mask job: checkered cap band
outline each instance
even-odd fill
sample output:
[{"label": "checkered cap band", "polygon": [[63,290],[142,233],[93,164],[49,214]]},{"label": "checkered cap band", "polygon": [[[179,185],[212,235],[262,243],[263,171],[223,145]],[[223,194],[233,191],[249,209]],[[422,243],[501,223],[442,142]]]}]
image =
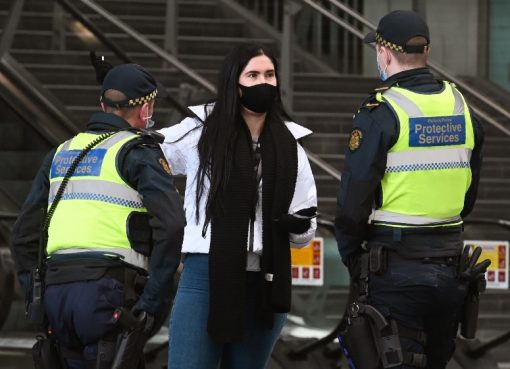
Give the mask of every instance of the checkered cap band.
[{"label": "checkered cap band", "polygon": [[136,106],[141,105],[154,99],[155,99],[158,92],[156,88],[154,91],[149,94],[145,96],[134,99],[132,99],[128,100],[128,106],[132,107]]},{"label": "checkered cap band", "polygon": [[376,32],[375,36],[376,40],[376,42],[383,46],[387,47],[397,52],[403,53],[405,52],[403,47],[388,41],[382,38],[382,37],[380,34]]}]

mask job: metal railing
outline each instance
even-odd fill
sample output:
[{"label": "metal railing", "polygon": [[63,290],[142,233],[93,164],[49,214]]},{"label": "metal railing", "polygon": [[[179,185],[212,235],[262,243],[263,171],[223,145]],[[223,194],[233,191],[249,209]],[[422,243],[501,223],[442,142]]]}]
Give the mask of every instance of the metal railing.
[{"label": "metal railing", "polygon": [[[61,7],[69,13],[72,17],[78,21],[98,39],[105,47],[111,51],[124,63],[132,63],[133,61],[122,48],[110,40],[108,36],[79,9],[72,3],[66,0],[57,0],[58,5],[56,9]],[[190,110],[170,95],[166,95],[166,100],[181,114],[185,116],[190,115]],[[63,12],[54,12],[60,15],[61,19],[58,20],[59,25],[57,28],[63,29]]]},{"label": "metal railing", "polygon": [[335,179],[339,181],[341,180],[341,172],[336,169],[332,166],[323,160],[319,158],[316,154],[311,153],[310,151],[305,149],[307,156],[309,160],[310,161],[316,165]]},{"label": "metal railing", "polygon": [[[304,49],[312,52],[331,66],[340,73],[361,73],[362,43],[342,26],[329,22],[325,22],[321,14],[308,7],[303,6],[302,1],[274,0],[234,0],[239,4],[253,12],[279,31],[283,32],[284,25],[285,7],[290,3],[299,8],[294,17],[293,32],[296,43]],[[336,7],[324,0],[318,1],[351,28],[358,29],[362,28],[359,20],[347,13],[339,13]],[[363,1],[359,0],[342,0],[354,9],[361,13]]]},{"label": "metal railing", "polygon": [[0,221],[5,220],[13,220],[17,219],[18,215],[18,213],[12,212],[0,211]]},{"label": "metal railing", "polygon": [[[167,63],[173,66],[211,94],[216,94],[214,85],[154,43],[91,0],[79,0],[90,9],[140,43]],[[122,49],[110,40],[75,4],[65,0],[56,0],[59,5],[54,7],[53,27],[53,36],[52,45],[61,49],[65,49],[65,31],[62,8],[77,20],[122,61],[126,63],[133,62]],[[25,2],[24,0],[13,1],[0,41],[0,58],[7,54],[11,47],[14,37]],[[177,52],[177,0],[166,0],[166,22],[164,40],[164,48],[173,52]],[[184,106],[170,96],[168,100],[182,114],[189,115],[190,111]],[[65,109],[60,106],[54,112],[62,114]],[[72,124],[67,117],[62,117],[67,125]],[[45,96],[42,92],[39,96]],[[73,124],[73,132],[75,128]]]},{"label": "metal railing", "polygon": [[[141,34],[112,14],[91,0],[79,0],[97,14],[143,45],[161,59],[165,63],[172,65],[178,70],[189,77],[201,87],[210,93],[215,94],[217,89],[208,81],[176,58]],[[124,63],[130,63],[134,62],[121,47],[112,42],[109,37],[78,8],[74,4],[67,0],[57,0],[57,3],[61,6],[74,18],[82,24],[86,28]],[[169,26],[165,26],[164,47],[177,52],[177,37],[175,33],[171,33],[177,30]],[[170,95],[166,95],[166,99],[178,112],[184,116],[194,116],[195,114],[177,99]],[[175,0],[167,0],[166,4],[167,8],[166,13],[167,17],[165,23],[176,22],[177,4]],[[182,86],[187,92],[189,85]],[[60,19],[61,24],[60,28],[63,28],[63,19]]]},{"label": "metal railing", "polygon": [[207,80],[194,71],[186,65],[157,45],[112,14],[100,6],[95,2],[91,0],[78,0],[83,4],[105,19],[116,26],[125,33],[140,43],[163,60],[169,63],[208,91],[214,94],[216,93],[216,87]]},{"label": "metal railing", "polygon": [[[510,111],[505,109],[485,95],[481,93],[466,83],[457,78],[449,71],[433,62],[428,62],[429,67],[448,80],[453,82],[464,91],[467,92],[486,105],[501,114],[506,118],[510,120]],[[345,28],[362,41],[364,34],[351,26],[324,7],[318,4],[317,1],[309,0],[300,0],[316,10],[329,19],[339,25]],[[337,0],[323,0],[333,5],[347,14],[363,25],[372,30],[376,30],[376,26],[351,8],[342,3]],[[471,106],[474,112],[480,117],[510,137],[510,129],[503,125],[484,111],[476,107]]]},{"label": "metal railing", "polygon": [[78,129],[69,116],[64,106],[53,96],[27,71],[13,58],[7,53],[0,58],[0,94],[5,102],[22,117],[24,121],[30,125],[38,132],[52,145],[57,145],[77,133]]},{"label": "metal railing", "polygon": [[9,54],[25,2],[24,0],[17,0],[12,2],[7,20],[3,27],[3,31],[0,41],[0,94],[3,98],[20,116],[46,139],[50,144],[56,145],[79,131],[68,115],[64,107],[56,98],[46,91],[38,81]]},{"label": "metal railing", "polygon": [[[291,108],[293,104],[292,80],[293,64],[288,62],[293,59],[294,45],[299,45],[305,50],[310,51],[321,59],[326,59],[331,65],[331,59],[337,60],[335,67],[338,73],[360,73],[362,63],[361,56],[362,40],[365,34],[363,27],[373,30],[377,27],[361,15],[362,9],[362,1],[350,0],[221,0],[226,4],[235,3],[254,13],[281,34],[281,64],[287,66],[280,71],[280,82],[285,105]],[[433,62],[429,62],[430,67],[446,79],[451,81],[487,106],[501,114],[506,118],[510,120],[510,113],[499,105]],[[474,112],[482,119],[506,135],[510,137],[510,129],[505,126],[484,110],[471,105]],[[340,172],[314,154],[307,152],[309,160],[335,179],[340,180],[342,176]],[[344,54],[340,55],[339,45],[343,45]],[[358,68],[353,68],[349,63],[354,64]],[[338,32],[343,32],[340,40]],[[329,21],[325,26],[323,19]],[[329,45],[323,41],[329,39]],[[332,23],[337,29],[331,28]],[[326,51],[331,53],[326,55]]]},{"label": "metal railing", "polygon": [[[291,43],[295,40],[297,44],[333,65],[339,73],[360,73],[362,63],[361,56],[362,40],[365,34],[363,26],[375,31],[376,26],[359,14],[362,10],[360,1],[350,0],[233,0],[238,4],[243,6],[260,17],[271,26],[282,33],[281,42],[281,64],[287,66],[280,71],[282,94],[287,107],[293,107],[293,90],[292,86],[293,64],[288,62],[293,59],[293,47]],[[433,63],[429,63],[431,68],[469,93],[487,105],[509,118],[509,113],[485,96],[481,94],[440,67]],[[335,179],[340,180],[342,173],[314,154],[307,152],[309,160]],[[510,137],[510,130],[484,111],[474,106],[471,107],[479,117]],[[331,21],[325,26],[322,18]],[[340,44],[343,48],[341,53],[338,49]],[[324,39],[329,40],[329,44],[324,44]],[[332,59],[337,60],[336,64],[331,63]],[[232,0],[222,0],[227,3]],[[309,7],[302,7],[305,3]]]},{"label": "metal railing", "polygon": [[24,4],[24,0],[20,0],[13,2],[9,11],[9,16],[6,22],[3,26],[2,35],[0,42],[0,56],[2,56],[10,50],[14,37],[20,18],[21,14]]},{"label": "metal railing", "polygon": [[[245,7],[263,19],[273,27],[283,33],[287,30],[283,27],[286,3],[300,8],[291,21],[295,23],[294,29],[296,44],[311,52],[320,59],[324,60],[334,67],[338,73],[361,73],[362,41],[365,34],[363,27],[373,30],[377,27],[359,14],[363,11],[361,1],[351,0],[235,0],[235,2]],[[503,107],[458,78],[444,68],[433,62],[429,62],[430,68],[448,80],[454,82],[457,86],[488,107],[510,121],[510,112]],[[510,128],[506,126],[493,117],[485,110],[475,106],[471,106],[474,112],[482,119],[506,135],[510,137]],[[285,57],[282,52],[282,58],[292,58],[292,56]]]}]

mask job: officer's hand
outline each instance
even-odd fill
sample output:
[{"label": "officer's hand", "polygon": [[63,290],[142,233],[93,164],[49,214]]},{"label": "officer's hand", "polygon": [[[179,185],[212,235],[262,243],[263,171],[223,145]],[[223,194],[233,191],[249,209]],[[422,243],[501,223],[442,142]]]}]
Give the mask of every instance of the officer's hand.
[{"label": "officer's hand", "polygon": [[317,216],[316,211],[316,207],[310,207],[312,208],[302,209],[294,214],[282,214],[279,218],[275,220],[279,226],[287,231],[287,232],[297,234],[301,234],[305,232],[310,228],[311,224],[311,219]]},{"label": "officer's hand", "polygon": [[459,265],[459,275],[460,279],[470,282],[476,281],[484,278],[488,267],[491,263],[490,259],[486,259],[479,263],[477,263],[478,260],[482,251],[480,247],[476,247],[473,251],[471,255],[469,255],[470,247],[466,246],[463,250],[460,260]]},{"label": "officer's hand", "polygon": [[113,66],[109,63],[104,60],[104,57],[98,57],[95,53],[94,51],[90,51],[90,58],[91,64],[94,68],[96,73],[96,81],[100,84],[102,85],[104,79],[109,70],[113,68]]},{"label": "officer's hand", "polygon": [[146,317],[144,330],[144,334],[148,340],[151,337],[153,332],[152,332],[154,328],[155,319],[154,315],[147,313],[146,312]]},{"label": "officer's hand", "polygon": [[131,311],[136,318],[140,317],[140,315],[144,315],[144,320],[145,322],[143,331],[146,340],[150,338],[153,332],[152,331],[154,327],[155,319],[154,315],[151,314],[136,307],[136,304],[131,310]]}]

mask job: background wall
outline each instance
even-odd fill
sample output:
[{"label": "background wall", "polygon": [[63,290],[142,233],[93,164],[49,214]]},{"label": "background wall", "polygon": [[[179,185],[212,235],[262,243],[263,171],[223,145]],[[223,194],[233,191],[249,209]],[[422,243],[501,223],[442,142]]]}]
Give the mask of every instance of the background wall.
[{"label": "background wall", "polygon": [[[431,38],[431,49],[430,60],[444,67],[455,75],[464,75],[473,76],[477,75],[479,70],[478,61],[479,44],[478,37],[479,28],[478,1],[470,0],[427,0],[425,4],[426,12],[425,18],[429,26]],[[403,9],[412,9],[413,0],[365,0],[364,7],[364,14],[370,21],[376,25],[381,17],[392,10]],[[365,47],[364,54],[364,75],[377,75],[375,60],[375,52]],[[498,2],[510,5],[510,0],[498,0]],[[509,23],[507,16],[505,21]]]},{"label": "background wall", "polygon": [[489,49],[488,72],[489,78],[494,82],[505,89],[510,92],[510,0],[491,0],[489,6]]}]

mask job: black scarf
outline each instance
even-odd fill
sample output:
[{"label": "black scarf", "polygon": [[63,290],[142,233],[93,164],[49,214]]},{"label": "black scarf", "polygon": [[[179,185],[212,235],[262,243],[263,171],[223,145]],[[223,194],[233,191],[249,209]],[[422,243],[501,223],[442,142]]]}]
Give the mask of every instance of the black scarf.
[{"label": "black scarf", "polygon": [[[254,195],[258,187],[253,178],[253,152],[250,135],[246,126],[239,136],[234,151],[232,167],[225,194],[220,196],[214,209],[211,221],[211,240],[209,256],[210,298],[208,331],[213,340],[226,343],[242,340],[244,335],[246,315],[246,272],[248,230]],[[261,321],[271,328],[274,312],[286,312],[290,311],[291,289],[290,254],[289,235],[274,222],[280,215],[287,213],[294,194],[297,175],[297,147],[296,140],[281,120],[267,118],[259,140],[261,153],[262,171],[263,255],[261,262],[260,285],[260,299],[256,310]]]}]

